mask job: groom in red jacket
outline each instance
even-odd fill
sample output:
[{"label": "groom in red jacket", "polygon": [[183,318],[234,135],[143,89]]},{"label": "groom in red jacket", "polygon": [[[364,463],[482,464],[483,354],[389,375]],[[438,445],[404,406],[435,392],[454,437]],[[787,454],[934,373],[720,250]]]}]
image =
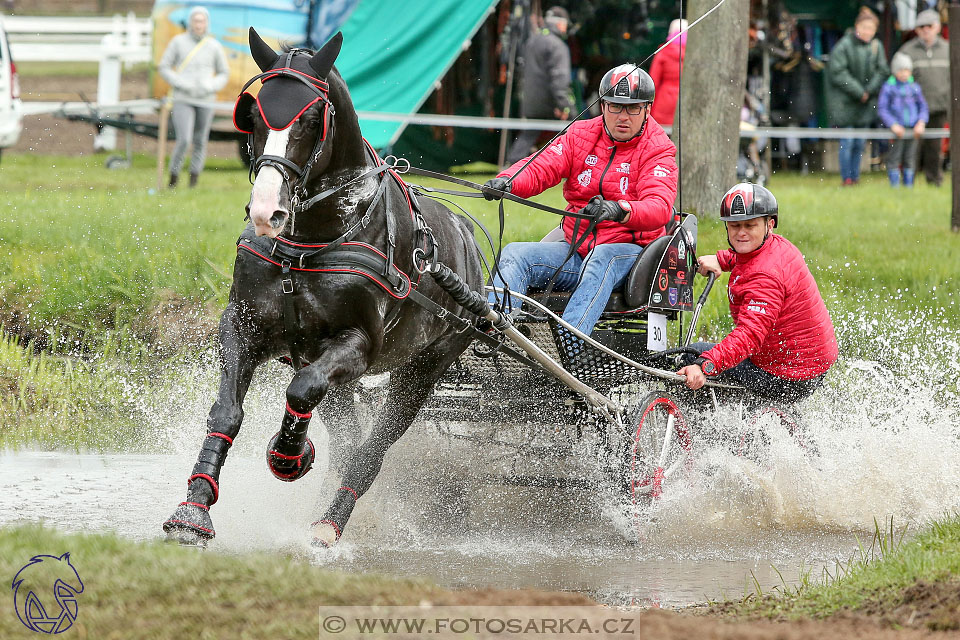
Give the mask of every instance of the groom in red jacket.
[{"label": "groom in red jacket", "polygon": [[837,344],[831,320],[815,281],[798,249],[783,237],[772,232],[778,223],[778,206],[773,194],[762,186],[742,182],[725,193],[721,206],[721,220],[725,221],[730,249],[698,257],[700,274],[731,272],[728,288],[731,314],[736,326],[720,343],[694,343],[702,355],[677,372],[686,376],[686,386],[697,390],[705,384],[705,375],[743,386],[761,395],[789,402],[798,401],[812,394],[822,383],[826,373],[838,356]]}]

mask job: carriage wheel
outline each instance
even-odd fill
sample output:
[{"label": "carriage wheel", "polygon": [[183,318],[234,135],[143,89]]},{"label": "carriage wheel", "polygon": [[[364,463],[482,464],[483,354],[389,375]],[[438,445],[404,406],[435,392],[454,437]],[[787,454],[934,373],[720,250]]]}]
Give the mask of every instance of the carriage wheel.
[{"label": "carriage wheel", "polygon": [[691,458],[691,440],[688,426],[675,398],[666,392],[655,391],[650,393],[628,413],[628,427],[631,431],[632,441],[627,443],[627,475],[629,496],[636,508],[662,496],[665,483],[669,483],[672,478],[689,465]]},{"label": "carriage wheel", "polygon": [[767,457],[765,453],[775,437],[787,434],[809,455],[817,455],[817,452],[802,423],[794,413],[778,403],[762,400],[746,412],[743,427],[734,450],[736,454],[760,462]]}]

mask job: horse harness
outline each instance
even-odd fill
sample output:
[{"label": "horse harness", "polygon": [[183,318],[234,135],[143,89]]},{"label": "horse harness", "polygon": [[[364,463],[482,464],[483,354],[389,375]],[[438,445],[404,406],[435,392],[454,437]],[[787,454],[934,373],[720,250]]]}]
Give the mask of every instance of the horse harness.
[{"label": "horse harness", "polygon": [[[352,274],[369,279],[398,301],[410,298],[433,315],[451,324],[460,333],[473,330],[475,337],[493,347],[512,351],[485,333],[477,330],[471,321],[452,313],[417,290],[422,274],[437,266],[438,245],[432,231],[422,216],[415,189],[406,184],[396,172],[410,170],[409,162],[399,159],[385,163],[364,139],[365,150],[374,167],[343,183],[307,199],[306,183],[311,170],[323,151],[324,145],[334,126],[335,109],[329,97],[329,83],[291,67],[294,56],[306,50],[291,49],[280,66],[254,76],[243,87],[234,107],[234,126],[248,135],[247,144],[251,158],[254,152],[252,105],[256,104],[265,124],[273,130],[284,130],[316,102],[323,102],[323,127],[303,168],[282,155],[262,154],[251,162],[250,179],[264,166],[274,167],[287,183],[295,176],[291,191],[291,234],[294,228],[296,214],[309,210],[314,205],[353,183],[372,176],[378,176],[378,187],[364,214],[339,237],[329,242],[314,244],[299,243],[280,237],[273,239],[257,236],[251,226],[244,230],[237,243],[238,252],[244,250],[280,268],[284,332],[290,351],[290,362],[296,371],[304,366],[298,336],[299,322],[294,300],[295,272]],[[388,171],[403,192],[416,229],[412,262],[417,274],[415,281],[394,263],[396,243],[396,222],[390,213],[388,183],[384,176]],[[372,221],[374,211],[383,200],[387,235],[387,248],[383,251],[366,243],[352,240]],[[260,97],[279,92],[297,92],[301,100],[268,100],[266,108]],[[401,311],[398,303],[385,319],[386,332],[391,329]],[[246,90],[259,78],[264,86],[256,97]],[[268,90],[266,82],[280,78],[292,80],[294,84],[271,85]]]}]

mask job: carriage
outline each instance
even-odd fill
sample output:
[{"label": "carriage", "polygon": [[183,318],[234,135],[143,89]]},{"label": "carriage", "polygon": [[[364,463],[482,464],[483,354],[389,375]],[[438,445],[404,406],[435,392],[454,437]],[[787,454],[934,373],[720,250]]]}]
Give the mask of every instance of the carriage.
[{"label": "carriage", "polygon": [[[722,406],[733,411],[736,424],[724,434],[724,445],[737,455],[761,456],[762,446],[776,435],[787,435],[809,449],[800,421],[786,405],[752,395],[740,387],[708,380],[706,388],[693,393],[674,371],[698,352],[690,347],[701,310],[715,282],[712,274],[695,302],[693,279],[696,272],[697,217],[675,215],[665,234],[647,246],[637,259],[621,289],[614,291],[591,336],[585,335],[559,318],[571,292],[533,291],[527,295],[508,293],[524,306],[509,319],[523,340],[536,346],[549,360],[533,362],[512,348],[517,337],[498,332],[499,346],[477,340],[448,368],[419,416],[448,438],[471,441],[483,447],[498,446],[516,453],[515,464],[494,481],[527,486],[577,485],[602,492],[633,507],[635,514],[672,487],[692,461],[702,429]],[[583,454],[595,464],[570,476],[558,472],[558,460]],[[563,240],[557,228],[542,241]],[[575,340],[581,348],[573,357],[567,344]],[[667,347],[671,337],[678,346]]]}]

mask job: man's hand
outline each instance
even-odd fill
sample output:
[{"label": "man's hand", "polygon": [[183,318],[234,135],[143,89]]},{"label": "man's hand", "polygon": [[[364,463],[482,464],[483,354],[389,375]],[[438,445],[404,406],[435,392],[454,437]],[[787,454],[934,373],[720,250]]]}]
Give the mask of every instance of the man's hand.
[{"label": "man's hand", "polygon": [[903,126],[897,123],[891,125],[890,129],[893,134],[898,138],[902,138],[904,134],[905,130]]},{"label": "man's hand", "polygon": [[621,207],[619,203],[615,201],[602,199],[600,196],[594,196],[580,212],[584,214],[593,217],[597,222],[604,221],[622,222],[626,219],[628,212]]},{"label": "man's hand", "polygon": [[676,373],[686,376],[685,385],[692,390],[697,390],[704,386],[706,379],[699,365],[694,364],[683,367]]},{"label": "man's hand", "polygon": [[709,255],[698,256],[698,273],[703,276],[706,276],[711,273],[718,277],[722,275],[722,270],[716,255],[709,254]]},{"label": "man's hand", "polygon": [[918,121],[913,128],[914,136],[918,138],[922,136],[925,131],[926,127],[926,123],[922,121]]},{"label": "man's hand", "polygon": [[569,108],[562,110],[558,108],[554,108],[554,114],[557,119],[564,121],[568,120],[570,116],[570,112]]},{"label": "man's hand", "polygon": [[497,200],[501,200],[504,193],[509,193],[511,189],[511,185],[506,178],[500,177],[496,177],[489,180],[483,185],[482,192],[485,199],[489,201]]}]

